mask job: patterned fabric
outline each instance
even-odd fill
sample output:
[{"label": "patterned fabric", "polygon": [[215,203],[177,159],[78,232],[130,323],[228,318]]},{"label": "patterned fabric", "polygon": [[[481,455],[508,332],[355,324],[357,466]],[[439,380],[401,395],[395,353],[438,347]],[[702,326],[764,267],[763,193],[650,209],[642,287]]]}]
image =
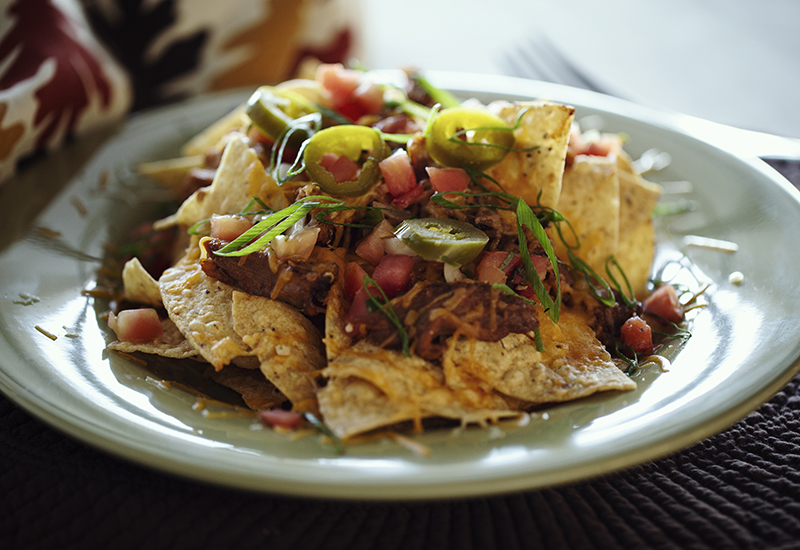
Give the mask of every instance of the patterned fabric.
[{"label": "patterned fabric", "polygon": [[0,181],[10,176],[18,160],[37,151],[59,146],[67,136],[79,134],[122,117],[132,103],[128,78],[117,64],[105,52],[90,32],[86,21],[74,6],[57,6],[52,0],[5,0],[0,3],[2,14],[0,21]]},{"label": "patterned fabric", "polygon": [[129,112],[200,93],[235,87],[275,83],[293,76],[302,60],[310,56],[329,63],[347,60],[357,49],[358,0],[0,0],[0,183],[12,175],[19,161],[36,153],[57,147],[66,139],[118,121]]}]

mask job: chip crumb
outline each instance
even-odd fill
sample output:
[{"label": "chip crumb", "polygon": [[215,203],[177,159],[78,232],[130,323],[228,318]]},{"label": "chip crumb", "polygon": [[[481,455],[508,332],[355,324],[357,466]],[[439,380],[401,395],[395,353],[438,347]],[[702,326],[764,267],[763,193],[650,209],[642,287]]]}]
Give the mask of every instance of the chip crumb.
[{"label": "chip crumb", "polygon": [[35,329],[39,332],[47,337],[51,340],[55,341],[57,338],[57,336],[37,325],[35,325]]},{"label": "chip crumb", "polygon": [[24,293],[18,293],[19,299],[12,302],[12,303],[27,306],[32,305],[39,302],[40,298],[35,295]]},{"label": "chip crumb", "polygon": [[34,231],[40,236],[47,239],[55,239],[62,236],[62,232],[39,226]]},{"label": "chip crumb", "polygon": [[734,271],[729,275],[728,280],[731,284],[738,285],[743,284],[744,280],[744,274],[738,271]]},{"label": "chip crumb", "polygon": [[103,192],[108,188],[109,179],[109,175],[107,170],[103,170],[100,174],[98,180],[98,191]]},{"label": "chip crumb", "polygon": [[396,432],[390,431],[387,435],[394,441],[411,452],[420,456],[429,456],[431,453],[431,449],[427,446],[409,437],[403,435]]},{"label": "chip crumb", "polygon": [[77,329],[71,327],[63,326],[62,324],[62,328],[65,332],[64,336],[68,338],[77,338],[79,335]]},{"label": "chip crumb", "polygon": [[85,217],[88,213],[88,209],[84,203],[82,202],[80,198],[73,196],[70,202],[75,208],[81,217]]},{"label": "chip crumb", "polygon": [[684,237],[684,243],[689,246],[693,246],[717,250],[724,252],[733,253],[738,251],[738,244],[728,241],[692,235],[688,235]]}]

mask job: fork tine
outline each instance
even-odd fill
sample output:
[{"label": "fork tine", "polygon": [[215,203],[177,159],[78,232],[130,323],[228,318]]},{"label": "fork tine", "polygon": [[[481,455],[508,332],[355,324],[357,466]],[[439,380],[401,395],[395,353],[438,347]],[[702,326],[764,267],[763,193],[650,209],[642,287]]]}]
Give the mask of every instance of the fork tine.
[{"label": "fork tine", "polygon": [[578,69],[574,62],[567,58],[563,52],[558,48],[544,35],[539,35],[536,45],[542,52],[545,57],[552,59],[555,65],[560,67],[568,77],[578,83],[578,87],[601,93],[607,93],[604,89],[582,71]]},{"label": "fork tine", "polygon": [[609,93],[581,71],[544,35],[537,35],[525,46],[519,48],[507,55],[507,64],[513,75],[541,80],[587,89],[601,93]]},{"label": "fork tine", "polygon": [[545,59],[544,61],[534,43],[531,47],[523,48],[517,51],[517,59],[522,69],[522,74],[540,80],[557,83],[564,83],[559,74],[553,72],[552,68]]}]

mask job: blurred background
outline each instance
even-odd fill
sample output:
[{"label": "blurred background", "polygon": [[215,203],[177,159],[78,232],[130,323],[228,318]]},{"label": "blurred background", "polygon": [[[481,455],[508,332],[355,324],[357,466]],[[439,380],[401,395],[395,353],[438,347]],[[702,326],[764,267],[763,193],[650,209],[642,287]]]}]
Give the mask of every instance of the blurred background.
[{"label": "blurred background", "polygon": [[522,76],[558,81],[579,86],[583,83],[551,65],[570,63],[590,82],[610,94],[731,125],[800,138],[800,110],[797,99],[800,88],[800,3],[796,0],[603,0],[572,0],[566,3],[544,0],[406,0],[402,2],[363,1],[363,63],[372,68],[393,68],[409,64],[421,68]]}]

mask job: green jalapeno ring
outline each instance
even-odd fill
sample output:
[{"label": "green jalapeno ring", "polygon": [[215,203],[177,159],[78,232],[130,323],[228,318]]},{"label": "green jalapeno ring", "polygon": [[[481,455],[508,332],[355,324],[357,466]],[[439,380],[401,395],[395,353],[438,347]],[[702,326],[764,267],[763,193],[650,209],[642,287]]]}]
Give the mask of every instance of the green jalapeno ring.
[{"label": "green jalapeno ring", "polygon": [[443,110],[436,114],[430,126],[430,132],[426,140],[426,149],[431,159],[444,166],[458,168],[470,168],[482,171],[500,162],[513,147],[515,142],[513,129],[507,126],[502,119],[486,110],[456,107]]},{"label": "green jalapeno ring", "polygon": [[[312,103],[308,101],[300,95],[289,90],[283,90],[268,86],[261,86],[253,93],[245,105],[245,112],[259,130],[272,139],[277,140],[283,131],[297,119],[317,111]],[[309,137],[305,130],[300,130],[290,136],[289,145],[294,149],[298,149],[304,140]]]},{"label": "green jalapeno ring", "polygon": [[[362,195],[379,180],[380,173],[379,164],[387,155],[388,149],[379,131],[369,127],[354,125],[342,125],[331,127],[318,131],[306,142],[303,154],[303,158],[307,174],[324,191],[332,196],[351,197]],[[361,166],[357,180],[336,183],[332,174],[320,164],[325,153],[332,153],[342,156],[346,156],[359,164],[366,153],[366,159]]]},{"label": "green jalapeno ring", "polygon": [[424,259],[431,261],[443,261],[453,265],[461,266],[467,264],[478,256],[485,246],[489,239],[483,231],[467,223],[451,219],[427,218],[416,218],[403,221],[395,230],[394,234],[405,244]]}]

